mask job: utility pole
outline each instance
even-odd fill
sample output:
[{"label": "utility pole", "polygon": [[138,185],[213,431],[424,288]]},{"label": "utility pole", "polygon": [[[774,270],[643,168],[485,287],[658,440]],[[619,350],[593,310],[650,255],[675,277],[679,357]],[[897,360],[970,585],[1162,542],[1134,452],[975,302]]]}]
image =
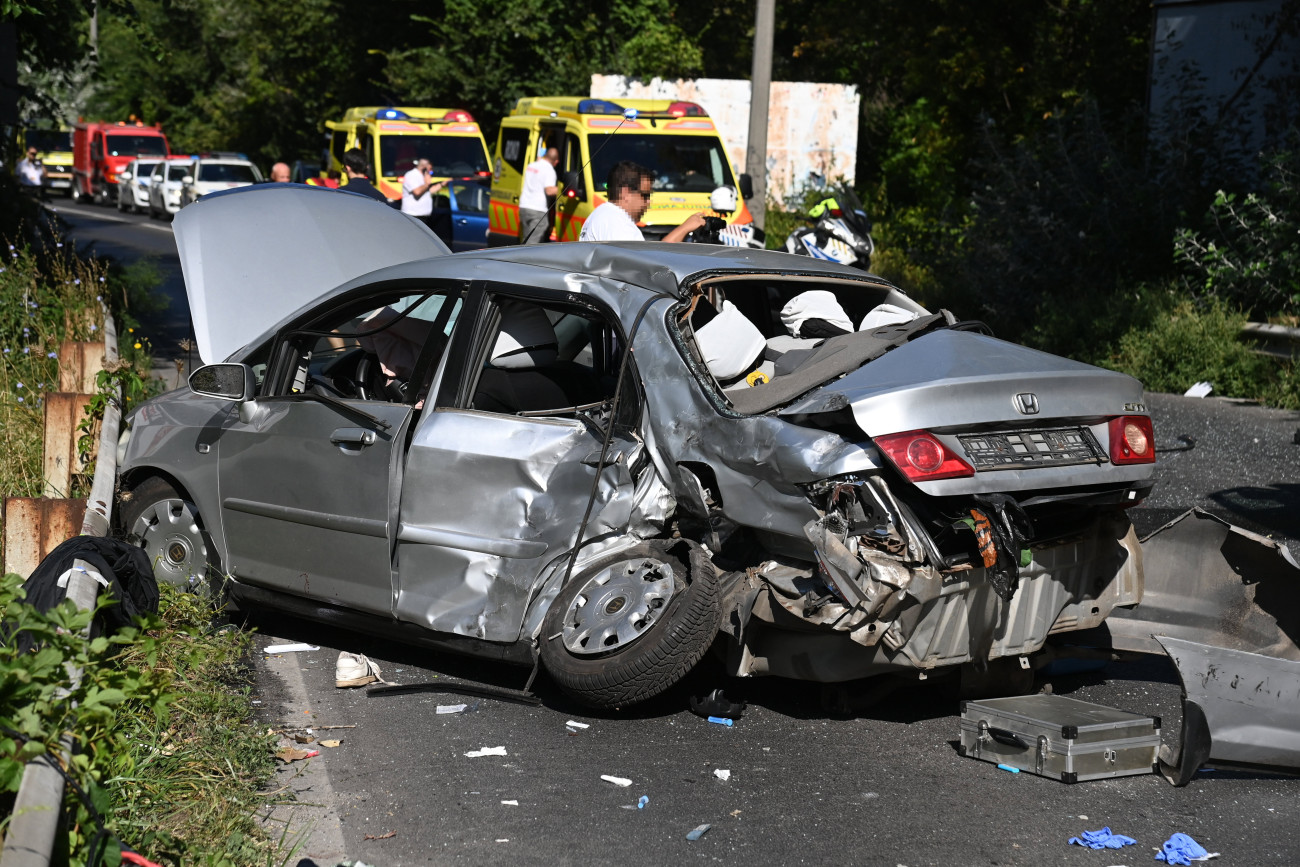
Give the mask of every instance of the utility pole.
[{"label": "utility pole", "polygon": [[763,229],[765,221],[767,191],[766,172],[767,133],[773,46],[775,0],[756,0],[756,12],[748,138],[746,160],[746,169],[753,182],[754,197],[747,204],[757,226]]}]

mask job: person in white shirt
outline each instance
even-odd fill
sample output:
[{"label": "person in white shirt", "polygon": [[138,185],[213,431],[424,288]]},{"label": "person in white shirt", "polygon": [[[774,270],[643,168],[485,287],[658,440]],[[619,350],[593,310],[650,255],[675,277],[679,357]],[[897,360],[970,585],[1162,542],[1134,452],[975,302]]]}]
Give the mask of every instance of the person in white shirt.
[{"label": "person in white shirt", "polygon": [[43,185],[47,170],[37,156],[38,152],[35,147],[28,147],[25,159],[18,161],[15,167],[19,186],[25,191],[38,196],[43,196]]},{"label": "person in white shirt", "polygon": [[557,194],[557,182],[556,167],[559,161],[558,148],[548,147],[542,157],[525,167],[524,180],[519,201],[519,227],[518,240],[520,244],[534,244],[549,241],[551,208]]},{"label": "person in white shirt", "polygon": [[[608,200],[595,209],[583,225],[579,241],[643,241],[644,237],[637,223],[649,208],[653,176],[649,169],[630,161],[621,161],[613,166],[608,176],[606,194]],[[688,233],[704,225],[703,213],[697,212],[689,217],[679,226],[672,230],[662,239],[666,242],[682,241]]]},{"label": "person in white shirt", "polygon": [[402,185],[401,211],[426,224],[450,247],[451,243],[451,236],[443,237],[442,225],[435,225],[432,219],[433,211],[434,193],[442,191],[447,186],[445,181],[435,182],[432,177],[432,163],[426,158],[419,158],[414,167],[403,176]]}]

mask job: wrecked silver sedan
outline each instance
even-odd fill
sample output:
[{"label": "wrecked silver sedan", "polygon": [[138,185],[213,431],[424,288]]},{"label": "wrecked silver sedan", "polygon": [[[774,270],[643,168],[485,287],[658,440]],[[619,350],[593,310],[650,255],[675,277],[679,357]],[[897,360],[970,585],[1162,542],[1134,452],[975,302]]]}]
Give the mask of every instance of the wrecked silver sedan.
[{"label": "wrecked silver sedan", "polygon": [[1092,627],[1141,596],[1140,554],[1126,511],[1150,490],[1155,444],[1138,381],[998,340],[944,312],[931,314],[888,283],[855,270],[785,254],[688,244],[552,244],[451,255],[425,227],[364,198],[314,188],[279,185],[205,197],[174,224],[202,358],[187,388],[150,400],[132,415],[120,449],[123,529],[150,552],[161,579],[219,575],[237,601],[356,626],[433,647],[543,667],[569,693],[593,706],[624,706],[652,697],[682,678],[715,643],[731,673],[835,681],[1029,656],[1053,634]]}]

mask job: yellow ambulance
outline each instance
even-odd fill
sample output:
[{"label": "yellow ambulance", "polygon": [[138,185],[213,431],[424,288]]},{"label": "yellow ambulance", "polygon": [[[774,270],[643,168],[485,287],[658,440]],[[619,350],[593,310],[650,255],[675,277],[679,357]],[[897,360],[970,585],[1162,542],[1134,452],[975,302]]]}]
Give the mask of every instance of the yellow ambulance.
[{"label": "yellow ambulance", "polygon": [[[536,97],[520,99],[511,114],[502,120],[493,165],[488,239],[490,247],[517,243],[519,199],[526,165],[540,157],[549,146],[559,148],[558,184],[560,188],[553,231],[555,241],[576,241],[588,215],[605,200],[606,179],[612,166],[623,160],[637,162],[654,172],[652,199],[641,226],[647,240],[658,240],[695,212],[710,210],[710,193],[720,185],[737,188],[745,199],[753,195],[749,176],[736,174],[714,123],[699,104],[661,99],[622,99],[614,101],[581,97]],[[752,217],[743,203],[728,219],[731,224],[751,224]]]},{"label": "yellow ambulance", "polygon": [[359,148],[366,154],[372,183],[391,200],[400,200],[402,178],[421,157],[431,160],[435,179],[478,177],[486,179],[490,175],[488,150],[479,126],[468,112],[455,108],[399,107],[349,107],[340,121],[327,121],[325,125],[330,131],[328,168],[342,173],[342,156],[349,148]]},{"label": "yellow ambulance", "polygon": [[72,131],[60,123],[34,124],[22,130],[18,152],[25,155],[27,147],[35,147],[38,152],[37,157],[46,169],[44,187],[67,195],[71,195],[73,175],[73,158]]}]

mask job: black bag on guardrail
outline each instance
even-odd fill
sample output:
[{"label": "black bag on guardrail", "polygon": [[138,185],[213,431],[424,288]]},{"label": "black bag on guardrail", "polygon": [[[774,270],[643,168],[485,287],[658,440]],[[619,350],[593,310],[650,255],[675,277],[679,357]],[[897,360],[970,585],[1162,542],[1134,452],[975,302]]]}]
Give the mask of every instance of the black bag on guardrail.
[{"label": "black bag on guardrail", "polygon": [[[62,602],[67,592],[67,575],[73,569],[75,560],[83,560],[101,578],[115,604],[108,605],[101,610],[92,628],[92,634],[110,633],[129,625],[141,614],[158,612],[159,589],[147,554],[140,548],[116,539],[87,536],[80,536],[64,542],[54,549],[38,566],[24,584],[27,602],[41,611],[46,611]],[[20,651],[26,651],[30,646],[30,638],[19,636]]]}]

